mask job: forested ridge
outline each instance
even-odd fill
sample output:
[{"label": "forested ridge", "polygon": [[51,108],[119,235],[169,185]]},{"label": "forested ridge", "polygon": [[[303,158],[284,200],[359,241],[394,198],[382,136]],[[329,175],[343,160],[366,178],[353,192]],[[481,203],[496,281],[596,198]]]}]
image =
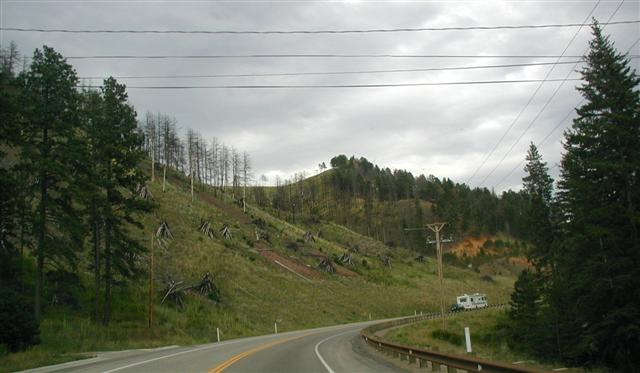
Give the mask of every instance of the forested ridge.
[{"label": "forested ridge", "polygon": [[373,164],[364,157],[337,155],[330,160],[330,169],[324,164],[319,164],[320,174],[310,177],[300,174],[283,181],[278,179],[274,188],[256,187],[252,197],[257,204],[265,208],[271,208],[281,213],[283,217],[291,221],[299,220],[311,222],[320,218],[329,219],[394,246],[398,245],[424,251],[424,233],[408,232],[403,229],[420,227],[435,220],[448,222],[446,236],[492,235],[501,232],[519,239],[528,240],[525,214],[528,202],[524,193],[508,190],[499,195],[486,188],[472,188],[463,183],[455,183],[450,179],[422,175],[416,176],[405,170],[393,170]]}]

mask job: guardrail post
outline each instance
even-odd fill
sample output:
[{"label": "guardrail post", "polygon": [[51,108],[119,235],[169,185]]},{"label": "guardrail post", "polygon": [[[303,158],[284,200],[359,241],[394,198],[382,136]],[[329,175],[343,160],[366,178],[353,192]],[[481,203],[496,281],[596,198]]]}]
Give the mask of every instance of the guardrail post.
[{"label": "guardrail post", "polygon": [[457,369],[454,367],[447,366],[447,372],[450,373],[457,373]]},{"label": "guardrail post", "polygon": [[431,362],[431,371],[434,372],[440,372],[441,370],[441,366],[440,364],[435,362]]}]

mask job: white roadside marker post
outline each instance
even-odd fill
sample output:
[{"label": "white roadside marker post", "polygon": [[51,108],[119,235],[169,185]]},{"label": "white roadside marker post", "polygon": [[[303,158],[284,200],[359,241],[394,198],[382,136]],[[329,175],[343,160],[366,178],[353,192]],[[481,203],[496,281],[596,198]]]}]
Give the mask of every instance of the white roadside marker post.
[{"label": "white roadside marker post", "polygon": [[470,331],[469,327],[465,327],[464,329],[465,333],[466,349],[467,353],[471,353],[472,351],[471,342]]},{"label": "white roadside marker post", "polygon": [[216,329],[217,338],[217,342],[220,342],[220,331],[218,327]]},{"label": "white roadside marker post", "polygon": [[275,334],[278,334],[277,322],[274,323],[274,328]]}]

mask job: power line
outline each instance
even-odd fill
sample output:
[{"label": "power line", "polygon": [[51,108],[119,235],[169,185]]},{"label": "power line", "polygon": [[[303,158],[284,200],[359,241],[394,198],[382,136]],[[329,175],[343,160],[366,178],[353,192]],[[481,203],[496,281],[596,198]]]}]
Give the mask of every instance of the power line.
[{"label": "power line", "polygon": [[474,55],[439,55],[435,54],[413,55],[381,54],[247,54],[243,55],[101,55],[79,56],[69,56],[64,58],[69,59],[75,59],[79,60],[86,59],[213,59],[258,58],[515,58],[513,59],[528,58],[530,59],[539,58],[543,59],[548,58],[581,58],[584,56],[576,55]]},{"label": "power line", "polygon": [[[540,148],[549,138],[566,120],[577,108],[581,106],[585,100],[583,97],[563,118],[563,119],[558,122],[545,136],[542,140],[538,142],[536,146]],[[508,177],[512,175],[515,170],[522,166],[525,161],[524,159],[509,171],[498,183],[493,186],[496,188],[502,184]],[[627,53],[640,41],[640,37],[628,48]]]},{"label": "power line", "polygon": [[[486,155],[481,163],[467,180],[466,185],[475,177],[481,168],[485,165],[488,160],[494,153],[510,131],[512,129],[535,98],[547,79],[556,67],[555,63],[545,76],[543,80],[534,91],[524,106],[502,135],[498,141],[493,147],[490,152]],[[562,57],[582,29],[581,26],[574,34],[556,61],[559,62]],[[594,13],[595,9],[599,6],[600,0],[598,1],[591,10],[583,22],[583,25],[586,24],[590,16]],[[487,175],[479,185],[481,185],[488,177]]]},{"label": "power line", "polygon": [[[344,88],[375,88],[398,87],[436,86],[451,85],[477,85],[500,84],[529,83],[541,82],[543,80],[537,79],[528,79],[526,80],[499,80],[477,81],[441,82],[409,83],[377,84],[348,84],[326,85],[220,85],[198,86],[187,85],[179,86],[127,86],[126,89],[146,89],[165,90],[176,89],[180,90],[193,89],[285,89]],[[78,88],[100,88],[101,86],[82,85]],[[564,79],[547,79],[548,82],[560,81],[564,81]],[[574,79],[566,79],[573,81],[580,81],[581,79],[576,78]]]},{"label": "power line", "polygon": [[[394,73],[417,72],[442,71],[465,70],[484,69],[503,68],[541,66],[555,64],[552,62],[541,62],[539,63],[505,64],[501,65],[483,65],[467,66],[445,67],[406,69],[378,70],[340,71],[316,72],[269,73],[255,73],[233,74],[219,74],[197,75],[154,75],[132,76],[115,76],[116,79],[164,79],[187,78],[216,78],[239,77],[267,77],[290,76],[323,75],[337,75],[360,74]],[[571,64],[583,62],[583,60],[559,62],[556,64]],[[81,77],[81,79],[104,79],[104,77],[92,76],[87,77]]]},{"label": "power line", "polygon": [[[542,144],[544,144],[549,137],[568,119],[570,115],[574,113],[574,111],[585,101],[583,99],[568,112],[547,134],[541,141],[537,143],[536,147],[540,148]],[[525,160],[523,159],[504,176],[499,182],[494,185],[494,189],[501,185],[508,177],[512,175],[515,170],[521,167]]]},{"label": "power line", "polygon": [[[537,145],[539,147],[546,142],[546,141],[564,122],[586,99],[583,98],[557,123]],[[516,141],[514,144],[497,165],[502,163],[506,156],[520,140],[545,109],[550,102],[555,96],[560,88],[565,83],[561,83],[560,85],[541,109],[533,120],[520,137]],[[494,187],[495,188],[500,185],[518,168],[524,163],[524,160],[520,160],[522,161],[509,171]],[[621,7],[625,0],[622,0],[614,11],[609,17],[608,22],[612,19]],[[627,49],[626,54],[628,54],[635,45],[640,41],[640,37]],[[583,54],[587,53],[588,49],[587,48]],[[576,65],[570,70],[575,70]],[[497,166],[491,171],[494,172]]]},{"label": "power line", "polygon": [[[117,30],[97,29],[93,30],[83,29],[55,29],[33,28],[5,27],[0,28],[3,31],[53,33],[88,34],[201,34],[211,35],[222,34],[231,34],[235,35],[242,34],[261,35],[274,34],[278,35],[287,34],[351,34],[374,33],[412,32],[459,31],[482,30],[502,30],[535,29],[564,28],[580,27],[584,25],[579,23],[568,23],[564,24],[515,25],[483,26],[467,26],[437,27],[407,28],[371,29],[327,30],[141,30],[123,29]],[[623,25],[640,23],[640,20],[628,20],[607,23],[602,25]]]}]

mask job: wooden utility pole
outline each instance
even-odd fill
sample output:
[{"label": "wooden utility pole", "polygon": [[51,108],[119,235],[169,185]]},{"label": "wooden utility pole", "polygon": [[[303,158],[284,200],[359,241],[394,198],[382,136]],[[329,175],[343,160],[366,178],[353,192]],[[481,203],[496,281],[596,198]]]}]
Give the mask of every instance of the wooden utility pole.
[{"label": "wooden utility pole", "polygon": [[191,200],[193,203],[194,199],[194,174],[192,169],[191,171]]},{"label": "wooden utility pole", "polygon": [[166,179],[167,163],[166,165],[167,160],[165,158],[165,162],[163,170],[163,184],[162,191],[165,192],[166,190]]},{"label": "wooden utility pole", "polygon": [[152,144],[151,153],[151,161],[152,165],[151,174],[151,181],[154,182],[155,180],[155,150]]},{"label": "wooden utility pole", "polygon": [[153,289],[154,281],[154,234],[152,231],[151,240],[150,256],[149,265],[149,288],[148,311],[148,327],[151,328],[153,321],[153,299],[154,287]]},{"label": "wooden utility pole", "polygon": [[[424,230],[428,229],[433,231],[436,235],[436,240],[434,241],[427,239],[426,243],[427,245],[431,244],[436,243],[437,267],[440,287],[439,291],[440,295],[440,307],[443,330],[446,328],[445,307],[445,302],[443,274],[443,256],[441,242],[452,242],[452,239],[440,239],[440,232],[444,227],[448,223],[444,222],[436,222],[434,223],[426,224],[426,228],[406,228],[405,231],[418,230]],[[383,232],[384,235],[384,229]]]},{"label": "wooden utility pole", "polygon": [[[436,238],[437,260],[438,274],[440,286],[440,300],[441,316],[443,329],[446,329],[446,325],[444,296],[443,275],[442,250],[440,238],[440,232],[446,224],[445,222],[438,222],[425,225],[434,232],[435,232]],[[427,241],[428,243],[432,242]]]}]

